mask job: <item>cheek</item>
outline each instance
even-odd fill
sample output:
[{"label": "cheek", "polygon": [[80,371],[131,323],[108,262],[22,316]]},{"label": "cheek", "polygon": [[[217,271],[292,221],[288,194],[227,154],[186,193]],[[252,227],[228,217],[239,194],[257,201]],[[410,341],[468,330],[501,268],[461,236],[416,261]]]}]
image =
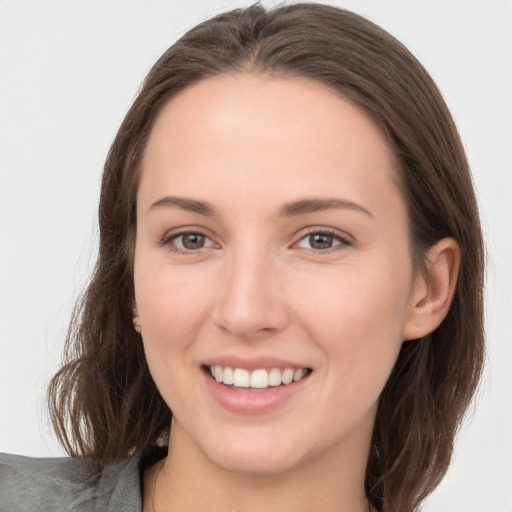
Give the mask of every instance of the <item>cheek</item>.
[{"label": "cheek", "polygon": [[327,362],[333,371],[328,373],[335,386],[360,392],[365,389],[370,393],[380,393],[397,358],[403,339],[402,334],[407,311],[409,291],[409,281],[407,272],[396,272],[388,265],[366,265],[362,267],[348,267],[322,280],[311,280],[306,287],[309,291],[303,295],[302,321],[311,339],[315,340],[325,355]]},{"label": "cheek", "polygon": [[[300,283],[296,282],[301,289],[295,292],[302,298],[301,306],[304,313],[317,319],[312,325],[322,325],[334,332],[347,333],[352,330],[352,337],[365,337],[365,333],[381,330],[384,338],[387,332],[400,332],[407,313],[407,307],[410,291],[410,279],[408,270],[398,271],[393,269],[394,265],[385,261],[378,264],[369,262],[336,268],[322,275],[317,274],[305,275]],[[308,311],[314,314],[309,315]]]},{"label": "cheek", "polygon": [[147,360],[155,382],[161,391],[165,390],[164,399],[170,404],[174,398],[165,395],[175,389],[171,381],[187,378],[187,371],[195,364],[192,357],[193,341],[197,338],[207,316],[208,307],[203,280],[195,276],[170,268],[148,270],[141,264],[142,269],[146,270],[136,274],[135,283],[136,299],[142,325],[142,334]]},{"label": "cheek", "polygon": [[153,337],[162,341],[171,339],[182,340],[182,330],[191,331],[201,316],[206,302],[206,288],[204,279],[196,274],[171,267],[153,268],[147,269],[141,264],[142,271],[135,278],[135,289],[137,305],[142,319],[148,328],[144,331]]}]

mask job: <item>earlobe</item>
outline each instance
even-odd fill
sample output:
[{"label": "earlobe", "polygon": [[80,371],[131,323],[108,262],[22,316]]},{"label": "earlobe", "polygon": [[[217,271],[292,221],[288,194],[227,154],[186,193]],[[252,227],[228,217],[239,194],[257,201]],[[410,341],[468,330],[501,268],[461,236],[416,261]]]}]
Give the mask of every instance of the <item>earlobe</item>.
[{"label": "earlobe", "polygon": [[134,330],[140,334],[141,332],[141,326],[140,317],[135,299],[132,302],[132,321]]},{"label": "earlobe", "polygon": [[405,323],[403,337],[404,341],[423,337],[436,329],[447,315],[454,296],[460,262],[460,249],[458,243],[452,238],[443,238],[428,251],[425,259],[426,263],[426,273],[419,275],[415,285],[408,316]]}]

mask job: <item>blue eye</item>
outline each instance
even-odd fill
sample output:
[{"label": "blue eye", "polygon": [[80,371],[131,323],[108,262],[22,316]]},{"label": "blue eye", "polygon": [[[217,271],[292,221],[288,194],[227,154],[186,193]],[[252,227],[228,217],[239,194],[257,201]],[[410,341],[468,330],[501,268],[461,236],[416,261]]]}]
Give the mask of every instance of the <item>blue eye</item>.
[{"label": "blue eye", "polygon": [[346,245],[350,245],[350,241],[340,235],[327,232],[318,231],[310,233],[302,238],[297,244],[297,247],[308,249],[312,249],[316,251],[327,251],[338,246]]},{"label": "blue eye", "polygon": [[174,235],[166,241],[166,244],[171,244],[174,249],[178,252],[197,251],[204,248],[212,246],[213,242],[205,235],[201,233],[197,232],[187,232],[185,233],[181,233]]},{"label": "blue eye", "polygon": [[308,236],[308,241],[311,247],[318,250],[327,249],[331,248],[335,245],[339,244],[339,241],[335,240],[333,236],[321,233],[316,233],[318,234],[313,234]]}]

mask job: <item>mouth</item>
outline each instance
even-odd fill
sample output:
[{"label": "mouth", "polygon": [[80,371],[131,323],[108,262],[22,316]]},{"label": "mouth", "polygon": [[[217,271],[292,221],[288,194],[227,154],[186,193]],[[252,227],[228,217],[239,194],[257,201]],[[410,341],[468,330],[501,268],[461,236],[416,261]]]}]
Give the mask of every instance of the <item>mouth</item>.
[{"label": "mouth", "polygon": [[206,365],[202,368],[208,373],[210,377],[219,383],[223,384],[231,389],[241,391],[262,391],[271,388],[284,387],[308,377],[312,372],[312,368],[301,368],[297,369],[291,368],[261,368],[253,370],[249,370],[244,368],[234,368],[229,366],[213,365]]}]

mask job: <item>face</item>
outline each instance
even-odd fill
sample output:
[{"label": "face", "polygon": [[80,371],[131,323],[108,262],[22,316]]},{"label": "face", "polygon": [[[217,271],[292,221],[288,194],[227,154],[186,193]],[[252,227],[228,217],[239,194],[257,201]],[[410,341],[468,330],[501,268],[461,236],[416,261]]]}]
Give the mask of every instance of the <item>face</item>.
[{"label": "face", "polygon": [[174,414],[172,436],[215,466],[241,473],[279,473],[324,459],[365,461],[379,397],[400,350],[410,314],[415,281],[409,252],[406,207],[394,180],[396,170],[392,153],[380,129],[358,108],[319,83],[301,78],[279,78],[248,74],[218,76],[189,87],[165,106],[156,122],[147,147],[137,200],[137,231],[134,274],[135,288],[134,310],[139,314],[147,359],[156,385]]}]

